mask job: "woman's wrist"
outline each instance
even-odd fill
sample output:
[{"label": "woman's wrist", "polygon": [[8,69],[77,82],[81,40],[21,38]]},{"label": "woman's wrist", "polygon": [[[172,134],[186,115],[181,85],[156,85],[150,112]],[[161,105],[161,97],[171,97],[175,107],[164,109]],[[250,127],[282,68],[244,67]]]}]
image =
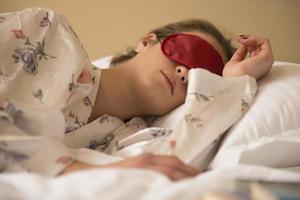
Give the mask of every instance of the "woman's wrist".
[{"label": "woman's wrist", "polygon": [[75,160],[75,161],[62,171],[59,175],[64,175],[69,173],[72,172],[80,170],[88,169],[93,168],[99,167],[101,166],[93,165],[89,164],[78,161]]}]

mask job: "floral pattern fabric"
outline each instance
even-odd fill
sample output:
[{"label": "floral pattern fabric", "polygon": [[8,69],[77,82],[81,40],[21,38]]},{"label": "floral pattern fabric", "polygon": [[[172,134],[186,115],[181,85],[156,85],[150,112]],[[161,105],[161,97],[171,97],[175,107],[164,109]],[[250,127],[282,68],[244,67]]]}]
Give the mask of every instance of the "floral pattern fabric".
[{"label": "floral pattern fabric", "polygon": [[[32,9],[26,9],[19,12],[0,14],[0,33],[2,37],[0,47],[0,128],[0,171],[28,171],[53,176],[58,174],[76,158],[75,152],[64,144],[65,133],[85,125],[94,102],[101,71],[93,68],[82,45],[64,17],[48,9],[36,8]],[[78,112],[85,107],[83,114],[79,116],[73,114]]]}]

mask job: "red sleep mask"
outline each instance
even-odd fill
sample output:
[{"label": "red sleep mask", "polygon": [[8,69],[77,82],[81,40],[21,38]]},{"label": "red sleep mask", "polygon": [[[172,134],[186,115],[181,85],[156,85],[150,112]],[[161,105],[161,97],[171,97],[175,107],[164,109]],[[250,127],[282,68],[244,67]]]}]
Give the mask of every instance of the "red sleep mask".
[{"label": "red sleep mask", "polygon": [[161,48],[163,53],[171,60],[190,69],[193,68],[201,68],[209,70],[211,72],[222,76],[222,73],[224,65],[222,58],[218,52],[205,40],[197,36],[189,34],[184,34],[180,33],[178,34],[173,34],[167,37],[162,41]]}]

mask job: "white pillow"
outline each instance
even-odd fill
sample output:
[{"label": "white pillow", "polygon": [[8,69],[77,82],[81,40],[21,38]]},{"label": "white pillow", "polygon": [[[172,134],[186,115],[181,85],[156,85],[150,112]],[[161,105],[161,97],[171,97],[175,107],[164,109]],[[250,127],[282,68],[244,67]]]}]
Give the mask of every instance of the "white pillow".
[{"label": "white pillow", "polygon": [[[263,165],[273,167],[290,167],[290,165],[300,165],[300,141],[299,143],[300,134],[300,64],[284,62],[275,62],[272,69],[263,79],[258,82],[258,93],[254,102],[249,110],[227,133],[217,154],[211,164],[211,168],[221,168],[236,165],[240,163]],[[290,136],[282,137],[293,131],[293,139]]]},{"label": "white pillow", "polygon": [[97,67],[102,68],[108,68],[110,65],[111,60],[113,56],[111,55],[109,55],[102,58],[100,58],[98,59],[93,61],[93,62],[91,63]]}]

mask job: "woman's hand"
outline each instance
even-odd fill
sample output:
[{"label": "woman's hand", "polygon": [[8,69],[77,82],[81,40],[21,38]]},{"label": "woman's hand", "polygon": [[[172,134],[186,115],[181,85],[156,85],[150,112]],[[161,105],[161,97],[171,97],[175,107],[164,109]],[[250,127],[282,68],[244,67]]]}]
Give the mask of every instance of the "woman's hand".
[{"label": "woman's hand", "polygon": [[[240,35],[239,42],[242,46],[239,48],[237,50],[229,61],[225,65],[223,71],[223,77],[247,75],[254,77],[258,79],[268,72],[272,66],[274,61],[271,45],[269,40],[265,38],[257,36],[251,36]],[[250,56],[246,58],[246,57],[249,52]]]},{"label": "woman's hand", "polygon": [[70,172],[80,170],[94,168],[134,168],[149,169],[157,171],[164,174],[170,178],[171,180],[175,181],[195,176],[199,174],[199,170],[191,166],[187,165],[180,160],[175,156],[156,155],[148,153],[144,153],[137,156],[125,159],[121,161],[100,166],[86,164],[80,162],[76,162],[68,167],[61,175],[66,174]]}]

